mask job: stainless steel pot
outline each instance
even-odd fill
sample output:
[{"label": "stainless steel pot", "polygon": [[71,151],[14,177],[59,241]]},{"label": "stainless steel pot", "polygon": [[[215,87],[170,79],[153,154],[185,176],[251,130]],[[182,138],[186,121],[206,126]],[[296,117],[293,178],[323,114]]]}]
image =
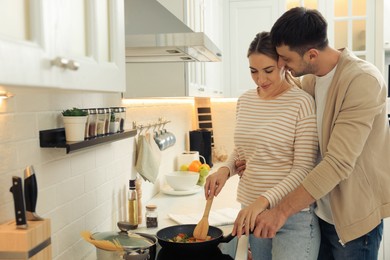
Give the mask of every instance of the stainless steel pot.
[{"label": "stainless steel pot", "polygon": [[100,232],[92,234],[92,239],[99,240],[107,240],[112,242],[117,241],[122,245],[124,251],[111,251],[102,249],[97,247],[97,260],[117,260],[121,259],[132,260],[154,260],[156,256],[156,248],[157,238],[153,235],[142,233],[131,233],[127,231],[130,229],[128,222],[118,222],[118,226],[121,231],[119,232]]}]

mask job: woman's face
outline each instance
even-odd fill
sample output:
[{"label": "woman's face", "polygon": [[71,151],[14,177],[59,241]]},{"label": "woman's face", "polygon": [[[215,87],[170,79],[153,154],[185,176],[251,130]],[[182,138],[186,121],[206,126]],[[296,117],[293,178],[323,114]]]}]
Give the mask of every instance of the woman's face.
[{"label": "woman's face", "polygon": [[284,80],[284,75],[285,73],[284,68],[280,69],[277,65],[277,61],[263,54],[254,53],[249,56],[249,65],[252,78],[259,89],[260,96],[272,96],[272,93],[278,93],[281,86]]}]

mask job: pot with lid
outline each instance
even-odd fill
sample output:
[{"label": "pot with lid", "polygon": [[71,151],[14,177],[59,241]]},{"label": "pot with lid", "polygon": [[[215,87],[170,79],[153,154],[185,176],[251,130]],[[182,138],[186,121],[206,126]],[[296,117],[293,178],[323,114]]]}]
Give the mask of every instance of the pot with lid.
[{"label": "pot with lid", "polygon": [[157,238],[154,236],[149,234],[128,232],[130,229],[130,224],[126,222],[118,222],[117,225],[121,231],[119,232],[111,231],[113,232],[98,232],[91,235],[91,239],[97,241],[107,241],[111,242],[116,245],[120,245],[122,248],[122,250],[111,250],[108,248],[96,246],[98,260],[115,260],[119,259],[136,260],[149,260],[155,259],[156,253],[156,248]]}]

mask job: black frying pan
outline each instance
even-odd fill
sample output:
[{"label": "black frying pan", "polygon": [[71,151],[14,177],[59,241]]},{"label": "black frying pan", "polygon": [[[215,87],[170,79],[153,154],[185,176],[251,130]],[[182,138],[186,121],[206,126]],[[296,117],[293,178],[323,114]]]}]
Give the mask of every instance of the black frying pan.
[{"label": "black frying pan", "polygon": [[231,241],[235,236],[230,234],[224,237],[222,230],[216,227],[212,226],[209,227],[208,236],[211,236],[212,239],[207,241],[190,243],[181,243],[168,241],[180,233],[187,234],[189,237],[193,236],[193,232],[196,225],[194,224],[188,224],[186,225],[177,225],[164,228],[158,231],[156,235],[159,243],[163,249],[179,251],[185,250],[185,252],[194,252],[210,250],[215,249],[219,243],[227,243]]}]

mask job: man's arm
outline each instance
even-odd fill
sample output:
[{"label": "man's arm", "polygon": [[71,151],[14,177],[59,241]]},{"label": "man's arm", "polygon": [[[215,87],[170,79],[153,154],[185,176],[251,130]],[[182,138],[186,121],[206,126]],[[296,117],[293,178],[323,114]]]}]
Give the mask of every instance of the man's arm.
[{"label": "man's arm", "polygon": [[257,216],[255,229],[253,233],[256,237],[267,238],[273,238],[278,230],[282,227],[288,218],[289,217],[305,208],[310,207],[308,206],[316,200],[306,191],[302,184],[296,188],[297,189],[288,194],[277,206],[269,210],[264,211]]}]

